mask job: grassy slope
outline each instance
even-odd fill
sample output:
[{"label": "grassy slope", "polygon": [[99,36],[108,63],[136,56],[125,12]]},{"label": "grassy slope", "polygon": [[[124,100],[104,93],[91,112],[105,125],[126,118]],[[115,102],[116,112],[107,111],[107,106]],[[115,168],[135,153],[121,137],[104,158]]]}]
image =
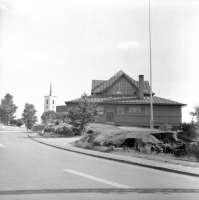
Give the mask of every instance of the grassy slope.
[{"label": "grassy slope", "polygon": [[13,126],[9,126],[0,124],[0,131],[26,131],[26,128],[17,127]]}]

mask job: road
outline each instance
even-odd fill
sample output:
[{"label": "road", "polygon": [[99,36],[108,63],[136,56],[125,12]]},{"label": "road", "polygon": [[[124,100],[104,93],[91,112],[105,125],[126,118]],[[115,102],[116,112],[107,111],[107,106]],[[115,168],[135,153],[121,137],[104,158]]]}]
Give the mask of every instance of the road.
[{"label": "road", "polygon": [[50,199],[54,200],[61,199],[86,199],[98,200],[107,199],[111,199],[115,200],[122,199],[134,199],[147,200],[151,199],[155,200],[174,199],[195,199],[199,199],[199,178],[152,169],[93,157],[76,153],[66,151],[47,146],[36,142],[28,138],[27,133],[20,133],[0,132],[0,200],[9,199],[29,199]]}]

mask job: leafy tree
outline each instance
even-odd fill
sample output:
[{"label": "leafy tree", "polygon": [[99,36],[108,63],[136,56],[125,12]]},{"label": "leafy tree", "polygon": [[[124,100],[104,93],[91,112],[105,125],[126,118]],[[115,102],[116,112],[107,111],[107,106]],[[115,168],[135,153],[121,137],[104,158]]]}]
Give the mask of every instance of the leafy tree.
[{"label": "leafy tree", "polygon": [[7,125],[9,124],[10,120],[14,119],[15,118],[14,114],[17,110],[17,106],[13,103],[13,96],[8,93],[7,93],[4,98],[4,99],[1,100],[0,111],[0,116],[1,122]]},{"label": "leafy tree", "polygon": [[199,131],[199,104],[196,104],[195,108],[194,106],[194,111],[189,113],[191,114],[190,115],[194,116],[192,117],[194,118],[195,117],[197,121],[197,127]]},{"label": "leafy tree", "polygon": [[37,119],[36,112],[37,112],[33,104],[26,103],[25,106],[24,110],[22,114],[22,119],[27,128],[27,129],[31,129],[34,124],[38,121]]},{"label": "leafy tree", "polygon": [[75,121],[79,119],[78,114],[76,111],[76,109],[69,109],[68,114],[67,112],[67,117],[69,120],[70,124],[74,125],[75,123]]},{"label": "leafy tree", "polygon": [[56,118],[56,112],[52,110],[51,111],[47,111],[42,114],[41,118],[43,123],[46,124],[50,123],[54,123]]},{"label": "leafy tree", "polygon": [[19,127],[23,125],[23,123],[22,119],[13,119],[10,121],[10,125],[19,126]]},{"label": "leafy tree", "polygon": [[57,112],[56,115],[56,120],[60,122],[60,121],[65,122],[66,122],[67,117],[67,113],[65,112]]},{"label": "leafy tree", "polygon": [[181,130],[186,131],[195,131],[196,129],[196,127],[194,121],[191,121],[191,123],[187,123],[185,122],[181,124]]},{"label": "leafy tree", "polygon": [[69,111],[67,116],[71,121],[76,122],[74,121],[78,120],[80,124],[80,131],[81,135],[83,133],[85,128],[88,123],[91,123],[95,121],[97,116],[98,116],[97,108],[97,104],[94,103],[89,101],[89,99],[86,93],[85,93],[81,96],[81,100],[79,104],[77,105],[76,110],[71,110]]}]

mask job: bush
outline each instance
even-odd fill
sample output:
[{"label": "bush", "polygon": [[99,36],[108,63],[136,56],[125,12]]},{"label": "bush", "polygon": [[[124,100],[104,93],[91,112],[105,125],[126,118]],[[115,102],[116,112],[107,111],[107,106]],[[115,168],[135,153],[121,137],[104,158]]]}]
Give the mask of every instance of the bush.
[{"label": "bush", "polygon": [[181,124],[181,130],[186,131],[195,131],[196,130],[196,126],[194,122],[193,121],[190,123],[186,123],[186,122]]},{"label": "bush", "polygon": [[56,120],[55,125],[59,125],[60,124],[58,120],[57,122]]},{"label": "bush", "polygon": [[77,147],[88,149],[94,149],[94,148],[93,144],[89,143],[85,141],[86,142],[83,142],[80,140],[76,142],[75,145]]},{"label": "bush", "polygon": [[195,142],[191,144],[190,143],[190,147],[189,145],[186,149],[188,155],[191,156],[195,157],[197,160],[198,162],[199,160],[199,142]]},{"label": "bush", "polygon": [[44,132],[49,132],[47,133],[53,132],[54,133],[55,132],[54,128],[47,126],[44,130]]},{"label": "bush", "polygon": [[57,128],[55,132],[57,134],[61,134],[69,137],[74,136],[74,134],[71,130],[64,126],[65,127],[59,128]]},{"label": "bush", "polygon": [[21,119],[13,119],[11,120],[10,121],[10,125],[13,126],[18,126],[19,127],[23,125],[23,123]]},{"label": "bush", "polygon": [[160,130],[165,131],[171,131],[173,129],[172,125],[171,125],[167,123],[166,123],[159,127]]}]

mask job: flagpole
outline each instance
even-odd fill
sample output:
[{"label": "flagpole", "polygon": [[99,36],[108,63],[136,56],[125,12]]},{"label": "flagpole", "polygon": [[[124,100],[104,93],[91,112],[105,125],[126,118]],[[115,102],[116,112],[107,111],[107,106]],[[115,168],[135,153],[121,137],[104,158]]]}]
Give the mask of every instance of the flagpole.
[{"label": "flagpole", "polygon": [[149,40],[150,56],[150,88],[151,86],[150,95],[150,100],[151,114],[150,125],[150,129],[153,129],[154,124],[153,115],[153,106],[152,91],[152,69],[151,54],[151,24],[150,20],[151,22],[150,15],[150,0],[149,1]]}]

